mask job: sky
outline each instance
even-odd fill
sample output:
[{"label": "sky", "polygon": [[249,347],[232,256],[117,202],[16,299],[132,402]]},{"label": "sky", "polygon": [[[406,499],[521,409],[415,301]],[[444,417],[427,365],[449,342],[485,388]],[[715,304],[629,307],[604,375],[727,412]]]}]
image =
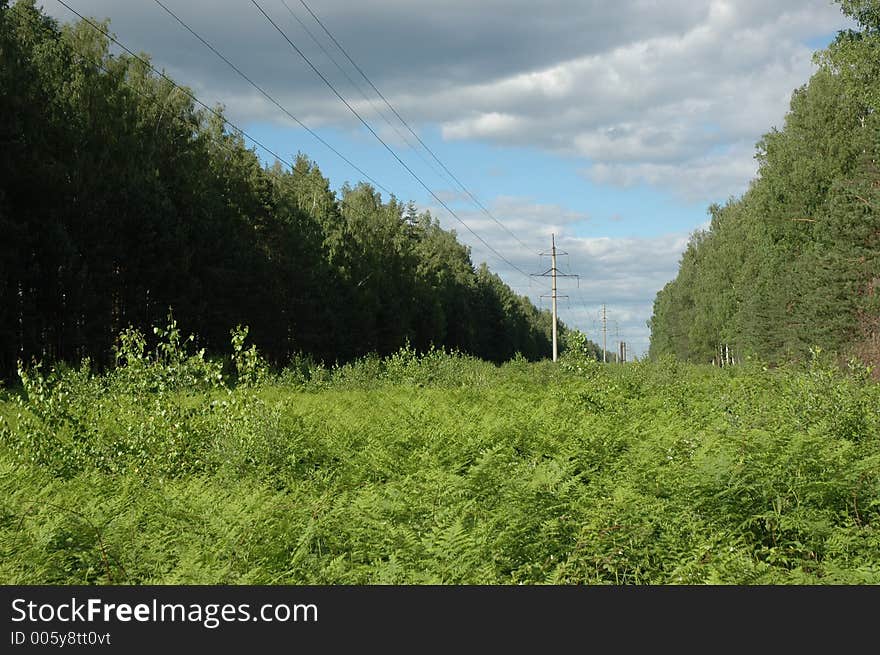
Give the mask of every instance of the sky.
[{"label": "sky", "polygon": [[[648,321],[657,291],[676,276],[679,259],[693,231],[707,226],[707,206],[741,196],[756,174],[755,145],[764,133],[783,127],[792,91],[806,83],[815,70],[811,55],[851,25],[831,0],[534,0],[305,0],[179,0],[160,1],[285,109],[279,109],[164,10],[157,0],[64,0],[81,14],[110,20],[110,30],[131,50],[149,53],[154,64],[209,105],[222,104],[230,121],[289,161],[302,152],[317,163],[335,189],[364,180],[363,172],[398,198],[428,210],[471,248],[475,265],[484,261],[516,291],[548,309],[549,278],[531,276],[548,270],[552,234],[556,239],[559,271],[580,275],[559,280],[559,318],[601,345],[602,305],[606,305],[608,350],[616,352],[619,339],[627,342],[629,355],[643,356],[649,345]],[[76,17],[55,0],[42,0],[43,10],[65,23]],[[371,87],[375,86],[433,154],[427,152]],[[306,57],[370,127],[362,123],[306,62]],[[292,114],[361,171],[356,170],[290,118]],[[342,46],[372,86],[333,43],[327,32]],[[275,157],[255,148],[268,164]]]}]

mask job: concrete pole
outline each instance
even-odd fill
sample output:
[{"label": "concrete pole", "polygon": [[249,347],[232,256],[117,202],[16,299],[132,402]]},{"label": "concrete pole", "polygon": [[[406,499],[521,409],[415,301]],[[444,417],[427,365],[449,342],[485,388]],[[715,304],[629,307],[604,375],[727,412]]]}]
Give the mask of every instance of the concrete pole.
[{"label": "concrete pole", "polygon": [[551,235],[552,243],[551,254],[552,266],[551,270],[552,274],[552,334],[553,362],[557,361],[558,352],[557,351],[557,273],[555,239],[555,234]]},{"label": "concrete pole", "polygon": [[606,307],[603,303],[602,310],[603,332],[603,363],[607,363],[607,322]]}]

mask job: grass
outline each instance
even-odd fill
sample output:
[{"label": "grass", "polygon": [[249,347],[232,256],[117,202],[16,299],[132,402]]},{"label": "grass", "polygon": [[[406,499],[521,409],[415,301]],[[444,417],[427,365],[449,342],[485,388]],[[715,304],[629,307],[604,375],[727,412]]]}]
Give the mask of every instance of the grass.
[{"label": "grass", "polygon": [[6,584],[870,584],[880,583],[880,389],[863,370],[841,372],[817,358],[808,370],[765,370],[758,363],[721,369],[667,361],[610,366],[570,356],[559,364],[516,361],[497,367],[460,355],[432,352],[420,357],[406,349],[388,359],[371,358],[337,369],[301,365],[273,376],[251,358],[237,385],[198,354],[128,355],[116,370],[100,377],[83,368],[56,372],[26,371],[21,394],[10,391],[0,405],[0,576]]}]

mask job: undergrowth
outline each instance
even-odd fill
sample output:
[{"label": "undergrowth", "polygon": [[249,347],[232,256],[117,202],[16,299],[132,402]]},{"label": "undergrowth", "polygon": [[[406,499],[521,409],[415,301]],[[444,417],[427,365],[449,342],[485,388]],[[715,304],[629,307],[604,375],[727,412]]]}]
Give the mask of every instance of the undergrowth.
[{"label": "undergrowth", "polygon": [[247,328],[233,329],[230,360],[208,360],[170,319],[152,350],[142,334],[129,329],[119,337],[116,369],[97,376],[86,361],[76,368],[21,365],[21,390],[7,390],[0,402],[0,577],[6,584],[800,584],[877,584],[880,578],[880,388],[857,365],[841,372],[816,351],[810,368],[768,370],[755,361],[719,370],[669,360],[605,366],[574,350],[559,363],[514,361],[499,367],[456,353],[403,349],[391,357],[369,357],[345,366],[325,367],[299,356],[287,370],[272,373],[254,348],[246,349]]}]

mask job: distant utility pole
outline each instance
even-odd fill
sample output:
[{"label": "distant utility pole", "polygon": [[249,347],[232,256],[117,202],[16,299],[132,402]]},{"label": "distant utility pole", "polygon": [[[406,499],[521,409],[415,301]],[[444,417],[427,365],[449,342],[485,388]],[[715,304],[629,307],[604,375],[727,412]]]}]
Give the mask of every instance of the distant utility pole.
[{"label": "distant utility pole", "polygon": [[615,321],[615,338],[618,345],[617,363],[622,363],[623,359],[623,353],[622,342],[620,338],[619,324],[618,321]]},{"label": "distant utility pole", "polygon": [[602,320],[603,342],[603,363],[607,363],[607,323],[606,306],[603,302],[602,309]]},{"label": "distant utility pole", "polygon": [[557,341],[557,327],[558,323],[557,304],[557,266],[555,240],[555,234],[551,234],[551,259],[552,281],[552,348],[552,358],[554,362],[557,361],[558,352]]},{"label": "distant utility pole", "polygon": [[[563,274],[558,272],[557,265],[557,254],[567,255],[569,253],[563,252],[557,252],[555,244],[555,234],[551,234],[551,265],[550,269],[541,274],[531,274],[537,277],[551,277],[552,281],[552,292],[550,297],[552,298],[552,356],[554,363],[558,358],[557,331],[558,320],[557,309],[557,297],[568,297],[567,295],[559,296],[557,293],[557,277],[574,277],[579,279],[579,276],[575,274]],[[539,253],[543,256],[547,256],[548,253]]]},{"label": "distant utility pole", "polygon": [[717,357],[712,360],[713,365],[715,365],[717,360],[717,365],[722,367],[726,366],[735,365],[736,361],[735,356],[731,352],[729,344],[718,344],[718,348]]}]

